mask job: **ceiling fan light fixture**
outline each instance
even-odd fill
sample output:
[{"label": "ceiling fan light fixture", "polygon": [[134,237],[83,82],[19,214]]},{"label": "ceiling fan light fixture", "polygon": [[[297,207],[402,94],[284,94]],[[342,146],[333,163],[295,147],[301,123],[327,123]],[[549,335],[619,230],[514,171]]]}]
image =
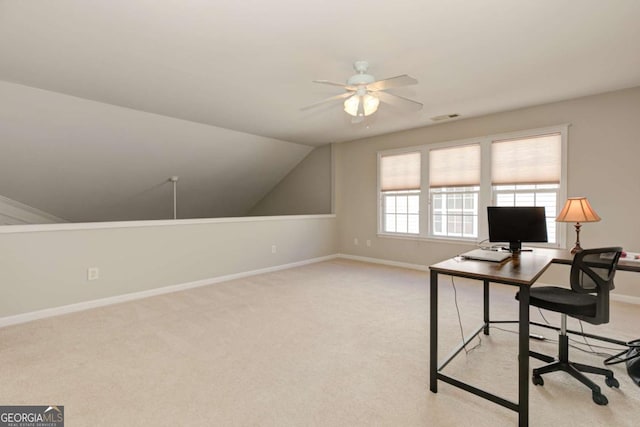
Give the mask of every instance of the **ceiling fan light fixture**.
[{"label": "ceiling fan light fixture", "polygon": [[357,117],[360,103],[362,103],[364,116],[368,116],[376,112],[378,108],[380,102],[378,98],[372,95],[368,94],[362,95],[354,94],[354,95],[346,99],[344,103],[344,111],[352,116]]},{"label": "ceiling fan light fixture", "polygon": [[372,114],[377,111],[380,102],[378,98],[375,96],[368,94],[362,98],[362,102],[364,103],[364,112],[365,116]]}]

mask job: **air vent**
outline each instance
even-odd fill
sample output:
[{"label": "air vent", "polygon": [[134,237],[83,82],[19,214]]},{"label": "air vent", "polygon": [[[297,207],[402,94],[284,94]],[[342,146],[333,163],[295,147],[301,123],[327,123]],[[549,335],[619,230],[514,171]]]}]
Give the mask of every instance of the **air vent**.
[{"label": "air vent", "polygon": [[458,118],[461,115],[457,114],[445,114],[447,115],[443,115],[432,117],[431,120],[434,121],[440,121]]}]

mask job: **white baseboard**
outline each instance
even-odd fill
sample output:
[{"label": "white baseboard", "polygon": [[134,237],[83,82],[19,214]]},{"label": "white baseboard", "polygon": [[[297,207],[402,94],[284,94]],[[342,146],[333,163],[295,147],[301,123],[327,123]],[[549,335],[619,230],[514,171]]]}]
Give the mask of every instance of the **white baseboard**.
[{"label": "white baseboard", "polygon": [[615,292],[611,293],[610,294],[610,300],[614,301],[627,303],[640,305],[640,297],[631,296],[627,295],[616,294]]},{"label": "white baseboard", "polygon": [[352,260],[372,263],[392,266],[423,271],[428,271],[428,266],[424,265],[408,263],[389,260],[383,259],[360,256],[345,254],[337,254],[336,257],[346,259]]},{"label": "white baseboard", "polygon": [[0,318],[0,327],[18,324],[40,319],[61,315],[134,300],[200,287],[241,278],[287,269],[305,265],[334,259],[338,255],[329,255],[296,262],[258,269],[249,271],[210,278],[174,285],[137,292],[120,295],[51,308]]},{"label": "white baseboard", "polygon": [[[247,277],[330,260],[338,258],[424,271],[428,271],[428,266],[382,259],[337,253],[330,255],[259,269],[210,278],[174,285],[94,300],[41,310],[0,318],[0,327],[8,326],[45,318],[81,311],[104,306],[160,295]],[[610,300],[640,305],[640,297],[611,293]]]}]

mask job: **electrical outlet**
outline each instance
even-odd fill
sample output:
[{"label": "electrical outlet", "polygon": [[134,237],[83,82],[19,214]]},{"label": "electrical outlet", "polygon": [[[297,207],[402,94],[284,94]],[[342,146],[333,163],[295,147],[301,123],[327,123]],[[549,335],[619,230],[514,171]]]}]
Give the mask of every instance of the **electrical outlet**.
[{"label": "electrical outlet", "polygon": [[366,245],[367,247],[371,247],[371,240],[366,240]]},{"label": "electrical outlet", "polygon": [[354,241],[354,245],[358,245],[359,243],[359,241],[357,237],[355,237],[353,241]]},{"label": "electrical outlet", "polygon": [[271,249],[271,253],[274,254],[277,252],[277,247],[276,245],[272,245]]},{"label": "electrical outlet", "polygon": [[100,272],[99,273],[99,268],[95,267],[91,267],[87,269],[87,280],[91,281],[100,279],[99,278]]}]

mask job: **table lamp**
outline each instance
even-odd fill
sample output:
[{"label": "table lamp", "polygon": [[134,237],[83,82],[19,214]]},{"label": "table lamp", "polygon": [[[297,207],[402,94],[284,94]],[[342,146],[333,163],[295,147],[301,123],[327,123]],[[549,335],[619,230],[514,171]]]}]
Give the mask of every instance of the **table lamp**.
[{"label": "table lamp", "polygon": [[580,245],[579,235],[581,226],[580,222],[596,222],[601,220],[590,205],[586,197],[574,197],[572,198],[568,198],[562,210],[556,218],[556,222],[575,222],[576,238],[575,246],[571,249],[571,253],[574,254],[583,250]]}]

